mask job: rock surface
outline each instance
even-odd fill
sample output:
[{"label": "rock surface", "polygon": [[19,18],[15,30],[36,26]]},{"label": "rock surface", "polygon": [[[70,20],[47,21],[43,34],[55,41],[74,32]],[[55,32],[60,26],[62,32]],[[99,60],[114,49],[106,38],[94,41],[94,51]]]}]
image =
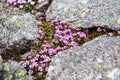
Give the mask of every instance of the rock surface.
[{"label": "rock surface", "polygon": [[39,10],[43,7],[50,4],[49,1],[51,0],[43,0],[42,2],[37,4],[35,7],[36,10]]},{"label": "rock surface", "polygon": [[75,0],[77,1],[73,0],[53,0],[52,4],[51,5],[47,11],[47,20],[57,19],[59,20],[63,20],[67,21],[73,25],[79,27],[83,27],[85,28],[92,27],[92,25],[98,26],[102,26],[106,25],[110,28],[114,29],[115,30],[120,28],[120,0]]},{"label": "rock surface", "polygon": [[44,14],[44,10],[47,10],[44,8],[48,8],[50,5],[52,1],[53,0],[43,0],[42,2],[35,5],[35,11],[34,12],[36,16],[40,16],[40,15]]},{"label": "rock surface", "polygon": [[33,80],[33,76],[29,75],[27,75],[27,71],[23,68],[20,66],[21,65],[16,62],[12,62],[14,61],[10,62],[7,62],[0,66],[0,80]]},{"label": "rock surface", "polygon": [[6,0],[0,0],[0,22],[5,19],[11,16],[17,15],[21,15],[25,13],[22,9],[21,11],[20,9],[13,6],[11,6],[8,4],[7,4]]},{"label": "rock surface", "polygon": [[9,54],[17,53],[21,53],[21,54],[25,52],[25,51],[29,46],[29,45],[33,44],[38,36],[38,31],[37,22],[33,15],[32,15],[28,13],[25,14],[20,16],[21,15],[15,15],[6,19],[3,22],[2,20],[2,25],[0,25],[0,55],[1,53],[4,57],[9,56],[11,55]]},{"label": "rock surface", "polygon": [[46,80],[120,80],[120,36],[115,37],[111,37],[104,35],[99,37],[98,37],[93,40],[88,42],[84,44],[80,47],[74,47],[64,51],[62,51],[57,54],[52,58],[52,63],[51,61],[47,76]]},{"label": "rock surface", "polygon": [[1,54],[0,57],[0,65],[2,65],[3,61]]}]

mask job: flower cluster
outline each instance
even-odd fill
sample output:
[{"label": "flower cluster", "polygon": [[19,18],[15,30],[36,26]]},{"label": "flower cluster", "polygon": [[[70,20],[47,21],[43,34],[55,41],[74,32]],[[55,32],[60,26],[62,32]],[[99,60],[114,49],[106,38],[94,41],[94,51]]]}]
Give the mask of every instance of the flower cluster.
[{"label": "flower cluster", "polygon": [[[38,52],[34,54],[29,52],[29,55],[28,55],[26,60],[23,60],[19,62],[22,66],[23,67],[27,69],[28,73],[28,74],[38,76],[36,77],[40,77],[46,74],[48,70],[49,64],[51,60],[51,57],[57,53],[59,51],[65,50],[66,49],[70,47],[76,46],[80,46],[79,45],[78,41],[79,42],[83,39],[87,39],[87,34],[85,32],[81,31],[80,30],[80,29],[73,26],[69,26],[65,21],[59,21],[55,20],[46,22],[42,21],[43,19],[41,16],[40,19],[38,23],[39,26],[40,24],[40,27],[38,31],[39,35],[38,39],[40,39],[41,43],[38,43],[42,45],[40,47],[39,45],[39,50]],[[80,38],[77,40],[76,42],[76,38]]]},{"label": "flower cluster", "polygon": [[[42,55],[38,54],[34,56],[32,55],[32,53],[31,53],[27,56],[27,60],[26,61],[21,61],[19,63],[22,65],[22,67],[24,67],[24,68],[28,68],[28,74],[33,75],[37,73],[38,76],[40,76],[43,75],[45,71],[48,71],[48,66],[47,63],[51,61],[50,57],[44,54],[41,54]],[[44,70],[46,70],[44,71]]]},{"label": "flower cluster", "polygon": [[33,8],[35,4],[40,3],[41,3],[45,0],[7,0],[7,4],[8,3],[12,5],[17,6],[21,9],[29,10],[33,10],[31,9]]},{"label": "flower cluster", "polygon": [[[70,48],[68,47],[78,46],[82,43],[80,42],[84,43],[85,41],[83,40],[86,40],[90,38],[89,36],[92,30],[91,31],[88,29],[76,28],[78,27],[68,25],[65,21],[60,21],[56,20],[48,21],[44,22],[44,18],[42,17],[41,16],[38,22],[39,28],[38,32],[39,34],[38,40],[39,38],[42,42],[38,44],[41,44],[41,46],[39,46],[39,50],[37,54],[36,52],[36,55],[32,55],[35,53],[30,53],[32,54],[28,55],[27,60],[23,61],[20,61],[20,64],[25,68],[27,68],[28,72],[28,74],[35,75],[37,74],[37,77],[40,77],[46,74],[48,70],[49,64],[51,60],[51,57],[60,51],[64,50]],[[105,28],[97,27],[94,32],[96,31],[96,34],[94,34],[95,36],[100,35],[104,33],[109,34],[107,35],[113,36],[113,33],[111,32],[106,32],[110,29]],[[120,34],[120,31],[118,31],[118,34]]]}]

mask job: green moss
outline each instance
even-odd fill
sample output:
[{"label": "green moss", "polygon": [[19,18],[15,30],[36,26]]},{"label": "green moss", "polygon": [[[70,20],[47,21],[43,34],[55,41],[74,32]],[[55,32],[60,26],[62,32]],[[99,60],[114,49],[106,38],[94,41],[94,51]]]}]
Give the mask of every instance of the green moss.
[{"label": "green moss", "polygon": [[117,24],[119,24],[120,26],[120,18],[117,20]]},{"label": "green moss", "polygon": [[23,9],[23,10],[27,11],[31,11],[32,10],[32,6],[28,3],[25,3]]},{"label": "green moss", "polygon": [[52,25],[51,27],[49,23],[46,23],[42,25],[41,24],[40,29],[44,32],[45,32],[46,37],[50,37],[54,35],[55,33],[55,29]]},{"label": "green moss", "polygon": [[21,21],[17,21],[16,23],[15,21],[15,26],[18,27],[22,26],[21,25]]},{"label": "green moss", "polygon": [[19,69],[18,71],[17,69],[17,73],[18,77],[22,77],[25,76],[26,72],[27,71]]},{"label": "green moss", "polygon": [[96,68],[101,68],[103,66],[101,64],[97,62],[98,63],[96,63],[92,66]]},{"label": "green moss", "polygon": [[9,71],[10,69],[10,67],[8,63],[4,63],[4,70]]}]

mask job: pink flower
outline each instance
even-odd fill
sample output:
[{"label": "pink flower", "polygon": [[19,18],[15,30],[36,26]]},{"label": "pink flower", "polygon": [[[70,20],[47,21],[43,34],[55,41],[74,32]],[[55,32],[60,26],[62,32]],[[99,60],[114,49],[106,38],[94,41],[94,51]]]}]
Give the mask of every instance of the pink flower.
[{"label": "pink flower", "polygon": [[43,49],[44,52],[47,52],[48,50],[45,46]]},{"label": "pink flower", "polygon": [[63,26],[59,25],[61,26],[58,26],[59,29],[63,29]]},{"label": "pink flower", "polygon": [[108,33],[109,36],[113,36],[113,33],[111,32]]},{"label": "pink flower", "polygon": [[17,1],[15,0],[7,0],[7,3],[11,4]]},{"label": "pink flower", "polygon": [[46,51],[42,50],[38,53],[42,54]]},{"label": "pink flower", "polygon": [[66,24],[66,21],[61,21],[60,24]]},{"label": "pink flower", "polygon": [[43,73],[44,72],[38,72],[38,74],[40,77]]},{"label": "pink flower", "polygon": [[28,2],[32,2],[32,0],[28,0]]},{"label": "pink flower", "polygon": [[68,29],[64,31],[66,33],[64,34],[71,33],[71,29]]},{"label": "pink flower", "polygon": [[20,7],[22,10],[23,6],[24,5],[19,5],[19,9]]},{"label": "pink flower", "polygon": [[39,17],[40,20],[44,18],[43,17]]},{"label": "pink flower", "polygon": [[40,29],[38,30],[39,34],[42,34],[44,32]]},{"label": "pink flower", "polygon": [[42,67],[38,67],[38,71],[43,71]]},{"label": "pink flower", "polygon": [[29,3],[32,5],[34,5],[36,3],[33,1]]},{"label": "pink flower", "polygon": [[24,62],[28,65],[29,65],[29,61]]},{"label": "pink flower", "polygon": [[36,55],[37,59],[40,55],[38,54]]},{"label": "pink flower", "polygon": [[77,28],[74,26],[68,26],[72,29],[75,30]]},{"label": "pink flower", "polygon": [[33,70],[29,70],[28,73],[28,74],[32,75],[30,74],[33,74]]},{"label": "pink flower", "polygon": [[18,0],[17,3],[22,4],[26,2],[25,0]]},{"label": "pink flower", "polygon": [[32,15],[35,11],[33,10],[31,10]]},{"label": "pink flower", "polygon": [[24,62],[25,61],[20,61],[19,63],[21,66]]},{"label": "pink flower", "polygon": [[79,45],[75,42],[73,41],[69,44],[72,46],[77,46]]},{"label": "pink flower", "polygon": [[46,67],[45,66],[44,62],[43,64],[41,64],[42,67]]},{"label": "pink flower", "polygon": [[45,0],[38,0],[38,3],[40,3],[44,1]]},{"label": "pink flower", "polygon": [[22,67],[25,68],[27,64],[25,62],[24,64],[23,62]]},{"label": "pink flower", "polygon": [[59,46],[54,49],[57,51],[61,50],[61,47]]},{"label": "pink flower", "polygon": [[32,64],[34,67],[38,66],[38,63],[37,62],[33,62]]},{"label": "pink flower", "polygon": [[84,31],[88,32],[90,30],[87,29]]},{"label": "pink flower", "polygon": [[13,4],[14,6],[18,4],[16,3],[15,1]]},{"label": "pink flower", "polygon": [[56,23],[59,21],[56,19],[54,20],[52,21]]},{"label": "pink flower", "polygon": [[64,50],[68,48],[68,46],[64,46],[62,49]]},{"label": "pink flower", "polygon": [[60,35],[63,33],[63,32],[58,29],[57,31],[56,29],[56,33]]},{"label": "pink flower", "polygon": [[63,39],[63,43],[68,44],[68,41],[64,40]]},{"label": "pink flower", "polygon": [[77,32],[77,34],[78,34],[80,38],[86,38],[87,37],[85,33],[83,32]]},{"label": "pink flower", "polygon": [[31,59],[33,57],[30,55],[26,57],[29,59]]},{"label": "pink flower", "polygon": [[35,67],[33,65],[29,65],[29,68],[33,69]]},{"label": "pink flower", "polygon": [[48,71],[48,67],[46,67],[45,70]]},{"label": "pink flower", "polygon": [[37,61],[38,59],[38,57],[34,57],[34,60]]},{"label": "pink flower", "polygon": [[50,48],[52,46],[48,43],[44,44],[43,43],[42,47]]},{"label": "pink flower", "polygon": [[120,31],[117,31],[118,34],[120,34]]},{"label": "pink flower", "polygon": [[56,50],[54,49],[50,49],[48,50],[49,54],[52,54],[50,55],[55,54],[56,54]]},{"label": "pink flower", "polygon": [[40,21],[39,20],[38,25],[41,25],[43,23]]},{"label": "pink flower", "polygon": [[97,27],[97,31],[100,32],[103,30],[99,27],[98,29]]},{"label": "pink flower", "polygon": [[59,27],[57,26],[54,27],[56,28],[54,29],[59,30]]},{"label": "pink flower", "polygon": [[104,27],[103,31],[106,32],[106,29]]},{"label": "pink flower", "polygon": [[39,61],[40,65],[41,64],[45,63],[43,61]]},{"label": "pink flower", "polygon": [[45,57],[44,62],[48,62],[52,60],[50,58],[46,58]]},{"label": "pink flower", "polygon": [[35,59],[31,59],[32,64],[34,61],[35,63]]},{"label": "pink flower", "polygon": [[58,37],[58,38],[62,37],[62,36],[58,34],[54,34],[54,37]]}]

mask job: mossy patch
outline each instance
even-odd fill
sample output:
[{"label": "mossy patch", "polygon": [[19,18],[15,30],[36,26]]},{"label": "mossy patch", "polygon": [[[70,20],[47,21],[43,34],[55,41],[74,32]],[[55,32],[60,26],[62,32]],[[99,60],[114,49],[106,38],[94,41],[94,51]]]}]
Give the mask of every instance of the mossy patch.
[{"label": "mossy patch", "polygon": [[16,70],[18,71],[16,72],[19,78],[20,77],[24,77],[26,73],[26,71],[24,70],[18,69],[20,70]]},{"label": "mossy patch", "polygon": [[22,26],[21,25],[21,21],[17,21],[16,23],[15,21],[15,26],[18,27]]},{"label": "mossy patch", "polygon": [[117,20],[117,24],[119,24],[120,26],[120,18]]}]

